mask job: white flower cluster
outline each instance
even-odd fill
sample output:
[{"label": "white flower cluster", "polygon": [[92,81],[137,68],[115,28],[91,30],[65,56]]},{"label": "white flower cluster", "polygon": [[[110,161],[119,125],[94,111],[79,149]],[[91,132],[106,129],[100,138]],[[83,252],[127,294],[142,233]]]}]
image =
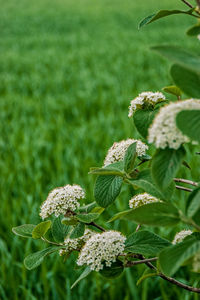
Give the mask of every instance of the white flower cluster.
[{"label": "white flower cluster", "polygon": [[86,243],[82,249],[76,264],[80,265],[80,266],[85,264],[87,265],[93,270],[99,271],[99,270],[103,269],[104,264],[104,262],[107,267],[111,266],[112,262],[115,262],[118,255],[123,253],[125,246],[125,242],[126,238],[119,232],[115,231],[106,231],[108,232],[98,233],[92,236]]},{"label": "white flower cluster", "polygon": [[131,101],[129,108],[129,112],[128,117],[132,117],[134,113],[137,109],[141,109],[145,104],[148,105],[150,105],[149,104],[154,106],[155,104],[165,100],[166,99],[164,95],[160,92],[143,92],[139,94],[138,97],[137,97]]},{"label": "white flower cluster", "polygon": [[159,112],[154,119],[153,123],[149,129],[149,143],[155,143],[156,148],[161,148],[163,149],[167,147],[175,149],[179,148],[181,144],[185,143],[190,141],[188,137],[184,136],[181,132],[176,126],[176,116],[180,111],[185,110],[200,110],[200,100],[188,99],[190,100],[179,101],[165,106],[161,108]]},{"label": "white flower cluster", "polygon": [[176,244],[181,242],[183,241],[186,236],[187,238],[187,236],[192,234],[192,231],[190,230],[183,230],[181,231],[175,235],[174,239],[172,243],[172,244]]},{"label": "white flower cluster", "polygon": [[131,199],[129,201],[129,207],[133,209],[134,209],[146,204],[155,202],[159,202],[160,200],[155,197],[154,197],[147,193],[144,193],[136,195]]},{"label": "white flower cluster", "polygon": [[137,155],[140,156],[145,155],[146,151],[148,148],[148,146],[139,140],[131,139],[126,139],[128,140],[123,140],[119,142],[115,142],[112,146],[108,151],[104,161],[104,166],[120,161],[122,161],[124,158],[126,151],[131,144],[135,142],[137,143],[136,148]]},{"label": "white flower cluster", "polygon": [[47,198],[43,203],[41,207],[40,217],[41,216],[43,220],[53,214],[57,217],[62,214],[65,214],[67,210],[74,211],[80,206],[79,200],[84,198],[85,194],[82,188],[78,185],[65,185],[67,186],[57,188],[50,192]]},{"label": "white flower cluster", "polygon": [[96,234],[95,232],[89,229],[86,229],[83,236],[79,237],[80,238],[71,239],[70,237],[66,237],[64,241],[65,249],[61,249],[59,252],[59,253],[61,256],[74,250],[77,250],[83,246],[86,241],[92,237],[92,235]]}]

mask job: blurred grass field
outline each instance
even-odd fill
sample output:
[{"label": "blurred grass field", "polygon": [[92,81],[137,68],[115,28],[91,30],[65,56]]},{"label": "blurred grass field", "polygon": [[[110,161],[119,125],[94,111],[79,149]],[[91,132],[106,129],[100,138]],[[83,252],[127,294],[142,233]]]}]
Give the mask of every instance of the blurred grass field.
[{"label": "blurred grass field", "polygon": [[[194,23],[193,19],[182,17],[172,17],[154,24],[141,31],[137,31],[137,24],[145,16],[160,8],[172,8],[172,0],[146,0],[142,1],[96,0],[38,0],[32,1],[0,0],[0,121],[0,199],[1,203],[0,212],[0,299],[17,300],[56,299],[127,299],[141,300],[158,299],[198,299],[196,295],[192,295],[173,287],[158,279],[148,280],[136,288],[137,280],[144,270],[142,266],[134,270],[127,270],[119,280],[107,281],[98,275],[91,276],[84,280],[71,292],[70,286],[78,276],[78,272],[73,272],[74,258],[64,263],[61,258],[55,255],[47,259],[40,268],[32,271],[25,270],[23,263],[24,256],[43,247],[41,242],[20,239],[12,234],[11,227],[26,223],[34,223],[39,220],[38,213],[40,205],[52,188],[69,183],[78,183],[86,188],[88,202],[93,200],[92,194],[94,178],[87,174],[90,167],[101,165],[107,149],[115,141],[130,137],[137,137],[131,121],[127,116],[129,101],[140,92],[147,90],[156,91],[172,82],[168,74],[169,63],[148,49],[150,45],[173,43],[196,50],[199,44],[197,40],[186,38],[183,34],[189,25]],[[122,195],[113,209],[121,209],[126,206],[122,191]],[[173,2],[173,7],[184,7],[178,0]],[[123,231],[127,226],[122,222]]]}]

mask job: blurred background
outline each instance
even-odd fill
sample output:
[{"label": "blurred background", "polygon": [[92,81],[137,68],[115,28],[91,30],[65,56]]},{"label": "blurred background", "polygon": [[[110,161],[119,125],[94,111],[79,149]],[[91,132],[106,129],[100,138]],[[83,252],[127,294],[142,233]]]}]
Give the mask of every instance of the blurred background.
[{"label": "blurred background", "polygon": [[[41,249],[45,246],[39,241],[20,239],[11,232],[11,227],[26,223],[35,223],[39,221],[38,213],[41,202],[45,200],[49,191],[58,186],[76,183],[84,187],[87,193],[87,202],[93,201],[93,190],[94,178],[88,174],[90,166],[101,166],[107,150],[114,142],[131,137],[138,137],[131,120],[127,117],[129,103],[138,93],[147,90],[156,91],[172,83],[168,74],[169,63],[149,50],[149,46],[170,43],[197,50],[200,42],[196,39],[187,38],[184,34],[189,25],[194,24],[193,18],[181,16],[169,17],[138,32],[137,25],[142,18],[161,8],[185,8],[181,1],[161,0],[145,0],[141,1],[125,0],[37,0],[33,1],[19,0],[0,0],[0,179],[0,299],[17,300],[56,299],[110,299],[142,300],[157,299],[199,299],[197,296],[169,285],[160,279],[148,279],[136,288],[136,283],[144,270],[143,265],[132,270],[127,269],[118,280],[106,280],[95,272],[71,291],[70,287],[81,271],[73,271],[74,257],[63,263],[62,258],[57,255],[52,255],[37,269],[28,272],[23,265],[23,258],[30,253]],[[124,189],[111,211],[105,213],[101,221],[106,220],[114,212],[127,207],[127,188]],[[116,221],[115,228],[130,233],[136,225],[128,225],[122,221]],[[184,268],[177,275],[180,280],[190,280]],[[168,236],[168,231],[163,230],[163,236]]]}]

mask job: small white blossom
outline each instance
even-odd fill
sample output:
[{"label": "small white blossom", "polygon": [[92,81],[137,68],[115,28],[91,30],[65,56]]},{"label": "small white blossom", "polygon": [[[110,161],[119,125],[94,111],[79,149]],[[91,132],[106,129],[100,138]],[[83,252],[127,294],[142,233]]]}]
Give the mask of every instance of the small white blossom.
[{"label": "small white blossom", "polygon": [[190,230],[183,230],[181,231],[175,235],[174,239],[172,243],[172,244],[176,244],[181,242],[185,239],[184,238],[192,234],[192,231]]},{"label": "small white blossom", "polygon": [[148,106],[150,105],[154,106],[155,104],[165,100],[166,99],[164,95],[160,92],[141,92],[136,98],[131,101],[129,108],[129,112],[128,117],[132,117],[134,113],[137,109],[140,109],[144,107],[144,105]]},{"label": "small white blossom", "polygon": [[84,198],[85,194],[82,188],[78,185],[65,185],[67,186],[57,188],[50,192],[47,198],[43,203],[41,207],[40,217],[41,216],[43,220],[53,214],[57,217],[62,214],[65,214],[67,210],[74,211],[80,206],[79,200]]},{"label": "small white blossom", "polygon": [[64,242],[65,248],[60,250],[59,253],[61,256],[74,250],[79,250],[92,235],[96,234],[95,232],[89,229],[86,229],[83,236],[79,237],[80,238],[71,239],[69,236],[65,238]]},{"label": "small white blossom", "polygon": [[147,193],[144,193],[136,195],[131,199],[129,201],[129,207],[133,209],[134,209],[146,204],[155,202],[159,202],[160,200],[155,197],[154,197]]},{"label": "small white blossom", "polygon": [[99,270],[103,269],[104,264],[104,262],[107,267],[110,267],[113,262],[115,262],[118,255],[123,253],[125,246],[125,242],[126,238],[119,232],[115,231],[106,231],[108,232],[98,233],[92,236],[86,243],[82,249],[76,264],[80,265],[80,266],[85,264],[87,265],[93,270],[99,271]]},{"label": "small white blossom", "polygon": [[173,103],[171,103],[161,108],[159,112],[154,119],[153,123],[149,129],[149,143],[154,143],[157,148],[161,148],[163,149],[167,147],[174,149],[177,149],[184,143],[190,142],[190,139],[186,136],[183,135],[181,131],[177,128],[176,123],[176,116],[180,111],[185,110],[200,110],[200,100],[189,99],[189,100],[180,101]]},{"label": "small white blossom", "polygon": [[136,151],[138,156],[142,156],[145,155],[146,151],[148,148],[148,146],[139,140],[131,139],[126,139],[128,140],[123,140],[119,142],[115,142],[112,146],[108,151],[106,157],[104,161],[104,166],[120,161],[122,161],[124,158],[126,151],[131,144],[135,142],[137,143],[136,147]]}]

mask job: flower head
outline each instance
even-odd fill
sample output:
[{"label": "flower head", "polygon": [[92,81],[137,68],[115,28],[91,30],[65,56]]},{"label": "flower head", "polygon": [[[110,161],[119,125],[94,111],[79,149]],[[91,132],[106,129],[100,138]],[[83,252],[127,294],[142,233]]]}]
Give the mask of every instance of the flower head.
[{"label": "flower head", "polygon": [[41,216],[43,220],[53,214],[57,217],[62,214],[65,214],[67,210],[74,211],[80,206],[79,200],[84,198],[85,194],[82,188],[78,185],[65,185],[67,186],[57,188],[50,192],[47,198],[43,203],[41,207],[40,217]]},{"label": "flower head", "polygon": [[95,232],[89,229],[86,229],[83,236],[79,237],[80,238],[71,239],[69,236],[65,238],[64,242],[65,246],[65,249],[61,249],[59,252],[59,253],[61,256],[75,250],[79,250],[92,235],[96,234]]},{"label": "flower head", "polygon": [[86,243],[82,249],[76,264],[80,265],[80,266],[85,264],[89,266],[90,266],[91,270],[95,270],[98,271],[102,269],[103,269],[104,264],[104,262],[107,267],[111,266],[112,262],[115,262],[118,255],[123,253],[125,246],[125,242],[126,238],[119,232],[115,231],[106,231],[108,232],[98,233],[92,236]]},{"label": "flower head", "polygon": [[136,195],[130,200],[129,201],[129,207],[133,209],[134,209],[146,204],[155,202],[159,202],[160,200],[155,197],[154,197],[147,193],[144,193]]},{"label": "flower head", "polygon": [[176,244],[181,242],[183,241],[186,236],[187,238],[187,236],[192,234],[192,231],[190,230],[183,230],[181,231],[175,235],[174,239],[172,243],[172,244]]},{"label": "flower head", "polygon": [[149,143],[155,143],[156,148],[161,148],[163,149],[167,147],[175,149],[178,149],[182,144],[191,141],[188,137],[183,135],[181,131],[176,127],[176,116],[180,111],[185,110],[200,110],[200,100],[189,99],[189,100],[174,102],[176,103],[171,103],[161,108],[159,112],[154,119],[153,123],[149,129]]},{"label": "flower head", "polygon": [[148,146],[139,140],[129,139],[125,140],[123,140],[119,142],[115,142],[112,146],[108,151],[106,157],[104,161],[104,166],[120,161],[122,161],[124,158],[126,151],[131,144],[135,142],[137,143],[136,147],[136,151],[138,156],[141,156],[145,154],[147,149],[148,149]]},{"label": "flower head", "polygon": [[154,106],[155,104],[165,100],[165,96],[160,92],[154,92],[156,93],[150,92],[143,92],[139,94],[138,97],[137,97],[131,101],[129,108],[129,112],[128,117],[132,117],[134,113],[137,109],[141,109],[142,108],[146,105],[147,106]]}]

